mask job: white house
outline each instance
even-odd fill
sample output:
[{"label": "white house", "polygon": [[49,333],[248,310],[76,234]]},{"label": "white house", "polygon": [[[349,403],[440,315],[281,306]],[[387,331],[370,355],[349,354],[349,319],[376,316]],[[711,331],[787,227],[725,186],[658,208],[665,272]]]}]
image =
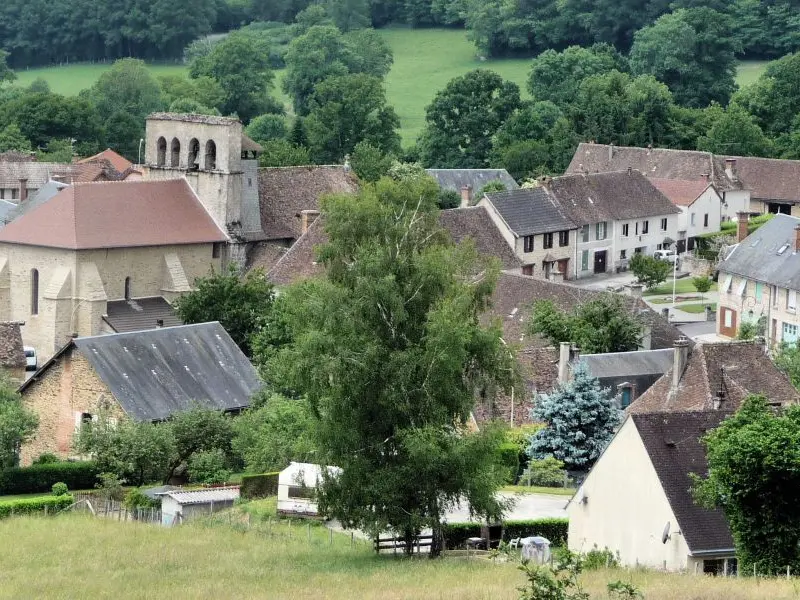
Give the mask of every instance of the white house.
[{"label": "white house", "polygon": [[737,567],[733,539],[722,510],[709,510],[696,505],[691,496],[692,474],[704,475],[707,470],[705,451],[700,439],[707,431],[718,426],[729,413],[718,411],[630,414],[566,508],[569,517],[568,546],[574,552],[586,552],[596,547],[618,553],[622,564],[628,566],[639,565],[671,571],[687,571],[691,573],[734,574]]},{"label": "white house", "polygon": [[695,180],[660,179],[650,178],[653,185],[660,191],[677,207],[681,210],[678,221],[677,252],[681,253],[693,250],[695,245],[695,238],[700,235],[719,231],[721,227],[723,206],[722,198],[712,183],[705,179]]},{"label": "white house", "polygon": [[341,471],[336,467],[323,467],[318,464],[291,462],[289,466],[280,472],[278,484],[278,498],[277,509],[279,514],[289,514],[311,516],[316,516],[318,512],[317,504],[315,498],[316,489],[322,478],[323,469],[327,470],[329,474],[334,475]]}]

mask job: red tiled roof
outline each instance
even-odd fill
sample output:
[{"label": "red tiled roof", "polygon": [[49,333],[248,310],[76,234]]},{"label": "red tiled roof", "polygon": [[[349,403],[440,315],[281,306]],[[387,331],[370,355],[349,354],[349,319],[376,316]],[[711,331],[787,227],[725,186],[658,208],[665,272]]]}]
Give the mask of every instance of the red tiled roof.
[{"label": "red tiled roof", "polygon": [[65,188],[48,201],[17,219],[0,230],[0,242],[70,249],[86,249],[222,242],[227,241],[227,237],[218,227],[184,179],[158,181],[146,180],[116,182],[81,183]]},{"label": "red tiled roof", "polygon": [[77,161],[77,164],[83,164],[90,163],[106,159],[117,172],[122,173],[134,165],[133,163],[113,150],[109,148],[93,156],[86,158]]},{"label": "red tiled roof", "polygon": [[650,178],[651,183],[674,204],[678,206],[690,206],[711,184],[707,181],[703,179],[699,180],[685,180]]}]

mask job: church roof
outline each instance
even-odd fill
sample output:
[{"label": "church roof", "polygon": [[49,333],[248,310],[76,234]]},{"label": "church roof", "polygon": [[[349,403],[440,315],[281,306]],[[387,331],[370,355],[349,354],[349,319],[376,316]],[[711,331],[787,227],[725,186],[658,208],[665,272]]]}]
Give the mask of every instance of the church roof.
[{"label": "church roof", "polygon": [[0,242],[75,250],[207,243],[227,241],[227,236],[222,232],[184,179],[158,181],[142,180],[74,184],[58,193],[48,201],[23,215],[0,230]]},{"label": "church roof", "polygon": [[76,164],[85,164],[103,161],[107,161],[118,173],[122,173],[132,167],[133,163],[113,150],[109,148],[101,152],[90,157],[76,161]]}]

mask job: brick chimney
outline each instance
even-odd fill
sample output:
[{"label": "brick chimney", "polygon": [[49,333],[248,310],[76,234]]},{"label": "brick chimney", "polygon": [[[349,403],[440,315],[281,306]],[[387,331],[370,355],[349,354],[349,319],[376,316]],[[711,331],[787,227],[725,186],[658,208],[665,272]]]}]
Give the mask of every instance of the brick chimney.
[{"label": "brick chimney", "polygon": [[19,202],[22,203],[27,200],[27,186],[28,178],[19,178]]},{"label": "brick chimney", "polygon": [[472,192],[472,186],[468,185],[460,187],[461,201],[461,207],[465,207],[469,206],[471,200]]},{"label": "brick chimney", "polygon": [[301,223],[301,235],[306,233],[309,227],[319,215],[319,211],[308,209],[300,211]]},{"label": "brick chimney", "polygon": [[794,248],[795,252],[800,252],[800,225],[799,225],[795,227],[795,235]]},{"label": "brick chimney", "polygon": [[688,358],[689,339],[684,336],[682,336],[674,342],[673,367],[673,372],[671,392],[676,393],[678,389]]},{"label": "brick chimney", "polygon": [[725,158],[725,170],[727,177],[733,180],[737,180],[737,176],[736,159],[734,158]]},{"label": "brick chimney", "polygon": [[742,242],[748,235],[748,231],[749,213],[745,212],[737,212],[737,242]]}]

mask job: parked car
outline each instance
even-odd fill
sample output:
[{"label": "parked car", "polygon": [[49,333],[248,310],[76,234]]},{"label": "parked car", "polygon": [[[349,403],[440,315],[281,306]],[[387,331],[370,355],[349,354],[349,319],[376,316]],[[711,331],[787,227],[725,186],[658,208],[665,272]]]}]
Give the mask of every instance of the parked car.
[{"label": "parked car", "polygon": [[674,250],[656,250],[653,256],[658,259],[663,260],[675,264],[679,262],[679,257]]},{"label": "parked car", "polygon": [[36,371],[38,367],[37,358],[36,352],[34,348],[29,346],[24,346],[24,352],[26,360],[26,371]]}]

